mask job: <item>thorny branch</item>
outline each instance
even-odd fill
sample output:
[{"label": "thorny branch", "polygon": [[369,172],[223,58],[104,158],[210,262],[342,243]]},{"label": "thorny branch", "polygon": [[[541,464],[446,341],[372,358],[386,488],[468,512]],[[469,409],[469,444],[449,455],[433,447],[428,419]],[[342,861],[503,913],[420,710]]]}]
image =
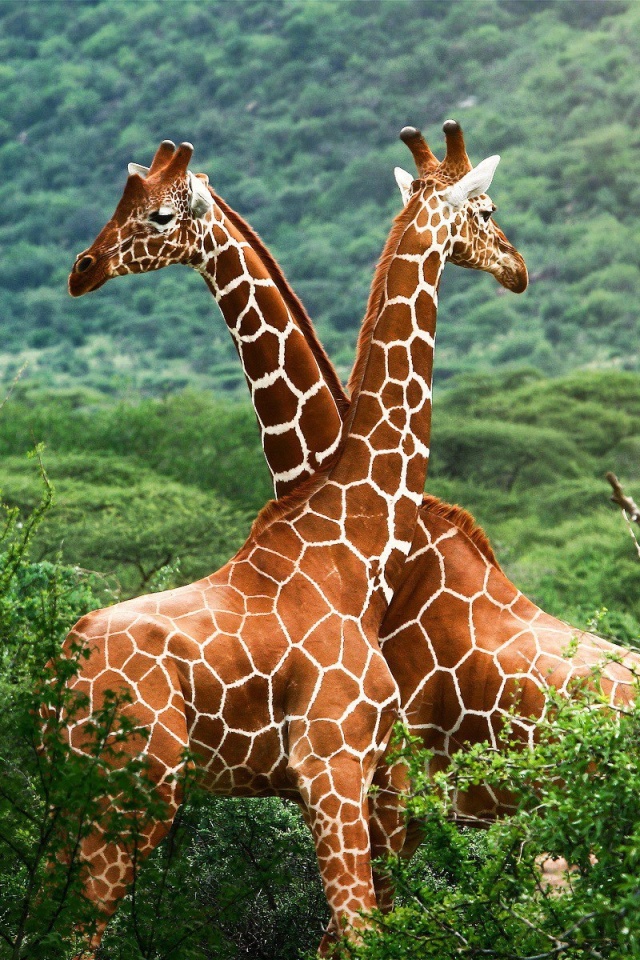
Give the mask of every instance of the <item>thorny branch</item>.
[{"label": "thorny branch", "polygon": [[631,536],[633,538],[638,555],[640,558],[640,545],[632,527],[632,523],[640,524],[640,509],[632,498],[625,495],[621,485],[616,475],[611,472],[606,472],[606,478],[614,491],[610,500],[621,508]]}]

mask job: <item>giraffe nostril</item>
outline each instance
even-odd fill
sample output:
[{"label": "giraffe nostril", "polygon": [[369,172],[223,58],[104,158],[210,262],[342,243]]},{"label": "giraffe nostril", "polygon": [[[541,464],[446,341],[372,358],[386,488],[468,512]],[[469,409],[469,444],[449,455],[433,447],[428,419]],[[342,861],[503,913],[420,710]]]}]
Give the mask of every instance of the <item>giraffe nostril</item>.
[{"label": "giraffe nostril", "polygon": [[80,273],[85,272],[94,262],[94,258],[91,256],[83,256],[75,265],[75,272]]}]

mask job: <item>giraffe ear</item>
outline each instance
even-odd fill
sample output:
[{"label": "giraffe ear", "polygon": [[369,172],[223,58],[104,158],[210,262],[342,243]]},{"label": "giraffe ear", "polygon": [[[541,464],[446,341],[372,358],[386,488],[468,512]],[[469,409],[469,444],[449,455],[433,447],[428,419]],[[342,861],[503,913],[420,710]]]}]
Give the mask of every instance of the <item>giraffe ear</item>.
[{"label": "giraffe ear", "polygon": [[204,181],[190,171],[188,171],[189,180],[191,191],[191,198],[190,205],[192,213],[197,218],[203,218],[213,205],[213,199]]},{"label": "giraffe ear", "polygon": [[150,168],[136,163],[128,163],[128,171],[129,175],[137,174],[138,175],[145,179],[148,175],[150,171]]},{"label": "giraffe ear", "polygon": [[492,181],[496,169],[500,159],[500,155],[494,155],[484,160],[470,171],[460,180],[443,192],[444,199],[455,208],[459,208],[467,200],[487,192]]},{"label": "giraffe ear", "polygon": [[414,177],[404,169],[396,166],[394,169],[394,175],[402,196],[403,204],[406,205],[413,195],[413,187]]}]

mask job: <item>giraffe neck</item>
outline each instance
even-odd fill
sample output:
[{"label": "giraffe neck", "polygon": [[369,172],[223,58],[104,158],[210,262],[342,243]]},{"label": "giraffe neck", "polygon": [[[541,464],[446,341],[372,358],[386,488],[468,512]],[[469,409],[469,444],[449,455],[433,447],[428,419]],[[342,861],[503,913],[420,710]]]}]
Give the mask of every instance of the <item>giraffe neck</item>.
[{"label": "giraffe neck", "polygon": [[216,299],[237,348],[260,429],[262,443],[277,497],[288,493],[304,479],[323,467],[338,448],[342,427],[340,406],[347,402],[336,375],[326,376],[331,364],[318,343],[316,352],[302,333],[300,313],[296,316],[297,297],[285,295],[288,288],[282,276],[273,277],[275,260],[260,257],[261,243],[257,249],[243,235],[241,218],[230,216],[230,210],[217,202],[209,219],[203,222],[199,248],[189,262],[203,277]]},{"label": "giraffe neck", "polygon": [[424,248],[415,221],[423,203],[410,203],[397,220],[376,273],[354,370],[355,394],[341,453],[328,478],[327,487],[339,487],[342,491],[343,512],[351,521],[350,543],[376,572],[375,585],[389,602],[411,545],[428,465],[431,418],[431,392],[437,307],[437,290],[447,254],[450,233],[441,244]]}]

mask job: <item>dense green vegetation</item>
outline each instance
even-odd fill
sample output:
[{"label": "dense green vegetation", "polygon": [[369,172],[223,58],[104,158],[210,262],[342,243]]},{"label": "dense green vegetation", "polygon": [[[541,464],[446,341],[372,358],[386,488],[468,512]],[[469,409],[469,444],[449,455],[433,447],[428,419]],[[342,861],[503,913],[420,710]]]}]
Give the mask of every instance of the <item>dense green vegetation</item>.
[{"label": "dense green vegetation", "polygon": [[533,279],[526,296],[497,298],[493,279],[451,269],[445,278],[437,376],[526,362],[552,375],[592,364],[638,369],[640,174],[637,123],[640,106],[640,7],[630,0],[595,2],[476,0],[465,2],[308,2],[304,0],[183,3],[58,0],[49,4],[6,1],[0,5],[0,249],[0,370],[14,367],[19,356],[31,359],[30,377],[121,393],[133,388],[156,393],[190,384],[232,390],[241,383],[230,340],[201,280],[181,269],[117,282],[82,301],[70,302],[64,287],[73,256],[93,239],[119,199],[128,160],[147,162],[163,137],[195,142],[195,168],[208,171],[215,187],[255,225],[279,256],[343,373],[348,367],[375,260],[400,202],[391,167],[412,162],[396,134],[406,122],[422,126],[437,152],[442,150],[441,122],[452,113],[464,124],[473,160],[498,151],[504,158],[493,189],[501,223],[525,254]]}]

